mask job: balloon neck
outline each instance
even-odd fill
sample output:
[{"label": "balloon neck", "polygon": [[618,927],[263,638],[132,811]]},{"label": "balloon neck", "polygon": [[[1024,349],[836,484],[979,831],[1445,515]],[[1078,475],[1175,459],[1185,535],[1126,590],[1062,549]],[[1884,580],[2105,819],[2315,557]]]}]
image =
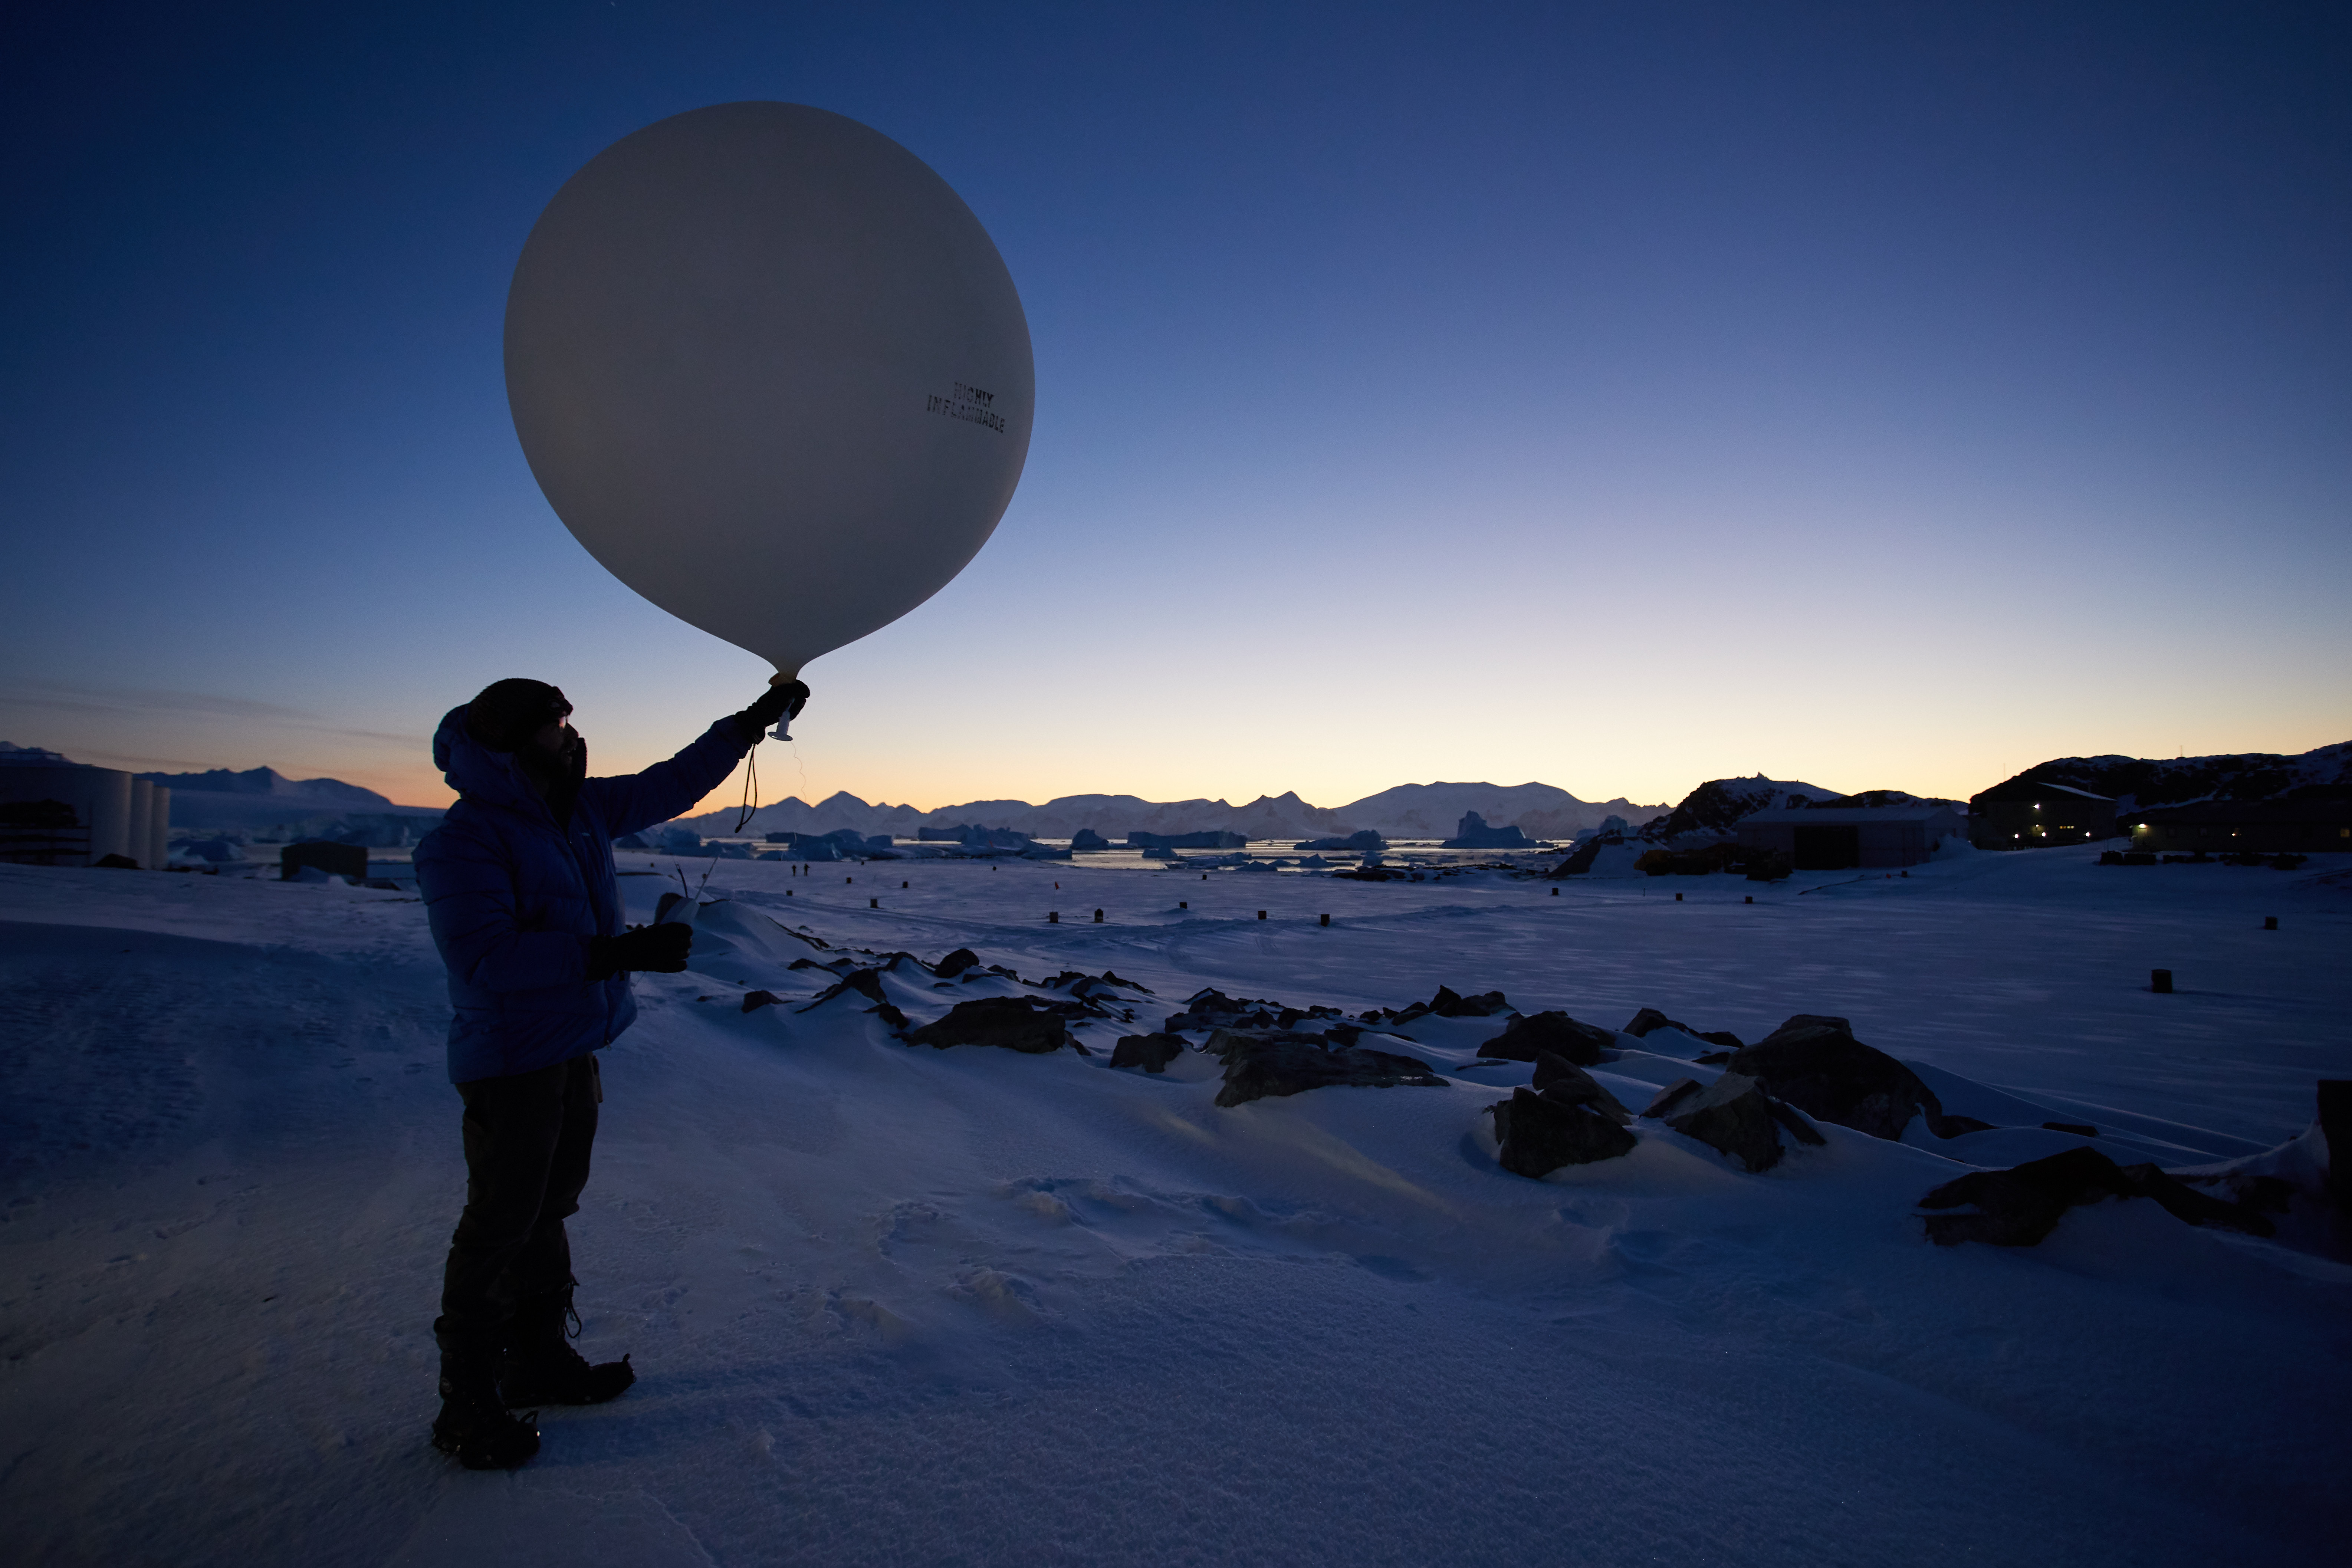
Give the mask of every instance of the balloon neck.
[{"label": "balloon neck", "polygon": [[[775,725],[768,733],[770,737],[779,741],[790,742],[793,738],[788,730],[792,715],[788,712],[779,718]],[[772,687],[783,686],[795,681],[798,677],[798,666],[789,670],[781,669],[770,678],[769,684]]]}]

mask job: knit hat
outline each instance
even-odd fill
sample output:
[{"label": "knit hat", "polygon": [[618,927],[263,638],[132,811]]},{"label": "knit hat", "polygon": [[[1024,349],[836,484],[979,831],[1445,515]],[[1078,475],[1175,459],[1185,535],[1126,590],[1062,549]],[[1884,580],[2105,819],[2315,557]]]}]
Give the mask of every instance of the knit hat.
[{"label": "knit hat", "polygon": [[518,678],[499,680],[488,686],[468,704],[466,723],[468,734],[487,750],[502,752],[513,752],[545,726],[569,715],[574,710],[558,688],[541,681]]}]

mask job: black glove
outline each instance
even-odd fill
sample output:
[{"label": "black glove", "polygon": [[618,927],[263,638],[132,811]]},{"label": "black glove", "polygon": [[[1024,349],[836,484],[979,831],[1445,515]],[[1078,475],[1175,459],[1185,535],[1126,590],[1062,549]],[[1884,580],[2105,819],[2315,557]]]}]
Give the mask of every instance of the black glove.
[{"label": "black glove", "polygon": [[591,938],[589,965],[592,979],[603,980],[616,973],[633,972],[683,973],[693,939],[693,928],[681,922],[632,928],[620,936],[598,936]]},{"label": "black glove", "polygon": [[771,686],[756,702],[733,716],[740,722],[748,725],[754,735],[774,724],[780,719],[799,714],[811,695],[807,686],[796,679]]}]

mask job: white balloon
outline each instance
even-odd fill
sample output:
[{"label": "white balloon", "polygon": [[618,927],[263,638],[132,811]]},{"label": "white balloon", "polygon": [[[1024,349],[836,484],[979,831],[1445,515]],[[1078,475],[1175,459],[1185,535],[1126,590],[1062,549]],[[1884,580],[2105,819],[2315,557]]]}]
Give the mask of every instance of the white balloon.
[{"label": "white balloon", "polygon": [[533,226],[515,271],[505,317],[505,365],[510,407],[523,451],[550,504],[583,546],[623,582],[667,612],[771,661],[783,675],[903,616],[954,578],[991,535],[1018,484],[1030,438],[1034,376],[1025,316],[1004,263],[977,218],[942,179],[902,146],[859,122],[806,105],[744,101],[695,110],[637,131],[596,156],[562,186]]}]

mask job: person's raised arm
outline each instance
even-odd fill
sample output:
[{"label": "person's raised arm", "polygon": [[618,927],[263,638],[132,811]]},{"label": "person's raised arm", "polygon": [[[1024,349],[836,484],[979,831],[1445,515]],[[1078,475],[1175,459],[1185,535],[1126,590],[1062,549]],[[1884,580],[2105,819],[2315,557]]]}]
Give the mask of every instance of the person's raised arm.
[{"label": "person's raised arm", "polygon": [[799,712],[808,699],[808,689],[797,680],[775,682],[751,707],[716,721],[702,736],[673,757],[633,775],[587,779],[582,786],[582,796],[593,802],[614,837],[636,832],[679,816],[723,782],[738,762],[756,742],[768,724]]}]

